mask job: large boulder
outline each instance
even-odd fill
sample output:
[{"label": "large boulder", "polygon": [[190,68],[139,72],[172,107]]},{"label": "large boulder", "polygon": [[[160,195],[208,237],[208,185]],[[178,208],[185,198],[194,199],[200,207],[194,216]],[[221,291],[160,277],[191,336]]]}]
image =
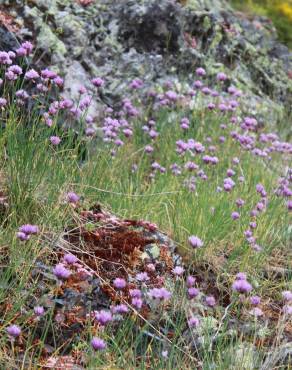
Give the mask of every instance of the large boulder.
[{"label": "large boulder", "polygon": [[[271,124],[279,118],[286,108],[292,107],[291,54],[285,46],[278,43],[275,29],[268,19],[260,17],[251,18],[235,12],[222,0],[188,0],[179,2],[172,0],[151,0],[147,1],[127,0],[104,0],[85,3],[65,0],[33,0],[22,6],[11,0],[5,0],[6,8],[18,16],[18,22],[23,24],[24,35],[32,34],[35,39],[38,50],[37,54],[44,63],[48,63],[65,76],[65,86],[70,84],[66,80],[72,81],[72,66],[78,65],[78,71],[83,70],[85,85],[94,75],[106,78],[103,100],[107,105],[114,105],[124,94],[129,81],[136,77],[143,78],[146,87],[154,83],[162,83],[177,76],[190,82],[194,79],[194,70],[198,65],[206,68],[211,79],[221,70],[230,76],[230,84],[235,84],[247,92],[246,102],[250,110],[261,108]],[[13,39],[7,34],[3,39],[6,49],[9,44],[14,47]]]}]

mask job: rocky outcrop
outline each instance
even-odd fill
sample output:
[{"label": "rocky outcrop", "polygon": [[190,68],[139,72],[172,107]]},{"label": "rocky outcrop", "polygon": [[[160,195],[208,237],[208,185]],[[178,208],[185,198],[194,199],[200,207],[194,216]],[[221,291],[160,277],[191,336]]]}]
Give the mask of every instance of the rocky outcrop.
[{"label": "rocky outcrop", "polygon": [[[74,70],[78,71],[78,82],[89,86],[90,79],[94,76],[100,76],[106,79],[104,102],[111,106],[122,96],[129,81],[136,77],[142,78],[147,86],[153,83],[162,83],[178,76],[190,82],[194,79],[194,70],[198,65],[206,68],[211,79],[218,71],[223,71],[230,76],[229,84],[235,84],[248,93],[247,103],[250,110],[260,108],[268,114],[269,120],[276,120],[279,113],[292,106],[291,54],[287,48],[277,42],[276,33],[270,21],[259,17],[252,19],[232,11],[225,1],[215,0],[190,0],[179,3],[173,0],[155,0],[143,1],[123,0],[119,1],[109,0],[95,1],[86,6],[77,1],[61,0],[31,0],[24,6],[15,4],[15,1],[5,0],[5,8],[23,25],[19,36],[25,38],[34,38],[38,49],[37,54],[41,61],[48,63],[64,75],[66,92],[73,95],[78,86],[72,84]],[[3,47],[13,46],[13,39],[6,32]]]}]

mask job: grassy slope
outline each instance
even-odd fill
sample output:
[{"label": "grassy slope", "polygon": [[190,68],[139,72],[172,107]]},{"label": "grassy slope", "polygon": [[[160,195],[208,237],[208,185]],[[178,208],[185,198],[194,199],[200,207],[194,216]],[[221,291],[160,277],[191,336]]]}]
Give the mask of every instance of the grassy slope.
[{"label": "grassy slope", "polygon": [[[60,234],[70,219],[73,209],[63,202],[64,193],[72,189],[84,197],[84,203],[101,202],[114,213],[127,218],[140,218],[156,222],[161,229],[167,232],[178,242],[187,262],[204,277],[208,278],[208,270],[215,274],[215,284],[222,293],[230,288],[235,272],[244,271],[248,273],[257,293],[267,302],[271,299],[281,300],[281,291],[289,288],[287,277],[277,278],[267,275],[268,266],[290,267],[291,251],[289,245],[288,214],[283,200],[273,194],[281,168],[286,165],[281,156],[273,153],[273,161],[268,161],[254,156],[243,150],[227,134],[233,127],[228,124],[228,119],[217,113],[193,110],[191,114],[191,129],[183,136],[176,117],[171,123],[171,110],[165,109],[158,114],[157,125],[160,135],[155,144],[153,159],[145,154],[143,147],[149,140],[141,132],[141,123],[137,119],[134,137],[120,150],[117,158],[110,158],[109,149],[100,143],[91,148],[89,160],[85,163],[78,162],[78,148],[70,149],[70,137],[67,143],[55,148],[50,146],[48,140],[50,129],[40,124],[37,114],[31,117],[33,126],[25,129],[24,122],[25,118],[12,111],[6,130],[0,133],[1,168],[10,205],[8,212],[2,216],[0,236],[1,256],[1,300],[9,306],[2,312],[3,320],[0,329],[3,334],[8,323],[17,316],[34,289],[30,284],[30,291],[27,286],[34,260],[42,254],[44,259],[50,254],[49,243],[33,240],[23,245],[14,237],[18,226],[27,222],[38,224],[44,233]],[[175,140],[193,138],[203,143],[208,135],[218,150],[219,164],[214,167],[204,166],[209,181],[198,180],[196,191],[192,193],[182,186],[182,179],[186,174],[176,177],[168,170],[166,174],[158,174],[153,182],[149,181],[149,165],[154,159],[167,168],[173,163],[186,163],[186,158],[179,158],[175,152]],[[140,333],[134,336],[133,321],[128,319],[114,338],[108,330],[109,349],[105,354],[93,356],[91,368],[145,368],[146,355],[139,359],[138,353],[145,344],[147,338]],[[152,355],[153,348],[161,345],[159,341],[154,340],[144,349],[150,358],[151,368],[193,368],[197,363],[180,340],[180,324],[185,320],[187,303],[184,294],[178,292],[178,297],[173,299],[173,309],[177,318],[176,326],[177,334],[173,340],[181,350],[173,345],[167,361]],[[211,353],[207,342],[200,352],[199,361],[204,369],[208,369],[215,360],[219,370],[229,368],[234,360],[235,347],[240,343],[256,342],[257,334],[250,338],[242,338],[239,333],[232,339],[223,335]],[[260,199],[255,190],[256,183],[262,183],[268,192],[269,202],[267,210],[257,218],[258,226],[255,233],[259,244],[263,247],[263,252],[257,253],[250,248],[246,242],[243,233],[247,229],[250,219],[249,212]],[[23,314],[16,321],[21,325],[27,336],[25,358],[35,362],[42,346],[32,344],[33,333],[30,332],[29,315]],[[235,168],[236,177],[243,175],[246,180],[243,184],[238,183],[231,193],[216,192],[216,186],[222,186],[227,168]],[[27,368],[27,365],[16,363],[5,335],[1,335],[0,363],[7,367]],[[187,237],[192,234],[200,236],[204,241],[204,248],[195,253],[187,248]],[[244,199],[246,203],[241,212],[241,218],[234,222],[229,215],[236,209],[235,200],[240,197]],[[86,333],[76,348],[87,350],[88,337]],[[219,320],[223,315],[219,308],[212,315]],[[240,165],[231,165],[234,156],[240,158]],[[133,164],[138,164],[138,172],[132,173],[131,168]],[[220,143],[218,138],[223,134],[226,138],[225,143]],[[225,131],[219,127],[223,122],[229,125]],[[199,156],[193,160],[201,165],[201,160]],[[235,302],[232,315],[238,308]],[[177,305],[181,298],[186,303]],[[230,347],[230,356],[225,353]],[[277,331],[272,333],[277,338]],[[225,323],[222,328],[224,334]]]}]

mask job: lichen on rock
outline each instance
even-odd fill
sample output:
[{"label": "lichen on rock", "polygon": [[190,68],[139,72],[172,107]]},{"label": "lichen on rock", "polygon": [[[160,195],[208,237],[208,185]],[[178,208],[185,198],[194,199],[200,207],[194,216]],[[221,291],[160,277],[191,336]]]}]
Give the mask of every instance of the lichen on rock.
[{"label": "lichen on rock", "polygon": [[269,116],[262,118],[273,124],[292,106],[291,54],[285,46],[278,43],[275,30],[270,21],[262,17],[249,18],[239,13],[235,13],[224,0],[191,0],[179,2],[171,0],[155,0],[143,1],[123,0],[117,3],[112,0],[105,0],[89,3],[86,7],[79,2],[63,0],[51,0],[49,1],[30,1],[24,8],[11,1],[6,1],[10,10],[18,15],[18,20],[34,35],[40,55],[45,52],[46,60],[50,60],[53,67],[65,76],[65,81],[70,78],[67,70],[77,61],[84,70],[85,81],[89,81],[93,76],[99,75],[107,80],[104,92],[104,102],[110,106],[123,96],[127,82],[136,77],[143,78],[146,86],[171,80],[176,74],[191,84],[195,68],[201,66],[207,68],[209,73],[215,77],[216,73],[223,71],[228,75],[230,85],[240,85],[246,95],[246,104],[262,106],[263,117],[267,111]]}]

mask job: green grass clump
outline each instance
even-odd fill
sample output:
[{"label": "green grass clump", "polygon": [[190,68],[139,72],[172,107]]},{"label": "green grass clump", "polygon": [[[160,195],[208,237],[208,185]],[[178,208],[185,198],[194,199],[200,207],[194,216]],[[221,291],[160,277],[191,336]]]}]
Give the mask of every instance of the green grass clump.
[{"label": "green grass clump", "polygon": [[[14,102],[14,92],[4,92],[9,98],[9,105],[1,109],[0,150],[1,196],[5,196],[5,205],[0,210],[0,300],[1,306],[0,369],[38,369],[51,357],[68,355],[81,362],[86,362],[87,369],[147,369],[207,369],[272,368],[284,359],[276,360],[280,350],[286,343],[290,328],[289,317],[284,315],[282,292],[291,289],[291,227],[286,198],[279,195],[280,183],[288,182],[291,154],[281,134],[266,143],[265,136],[269,128],[257,126],[249,131],[243,124],[245,116],[239,107],[236,112],[219,110],[221,96],[228,102],[232,99],[225,90],[217,99],[215,110],[208,109],[204,95],[198,92],[193,104],[189,105],[183,100],[156,107],[136,95],[132,104],[141,112],[136,117],[128,117],[133,134],[119,149],[113,142],[106,142],[101,138],[83,136],[86,112],[79,118],[77,130],[68,125],[64,129],[65,113],[55,115],[53,125],[46,126],[43,113],[48,107],[47,101],[35,100],[29,112]],[[38,329],[30,304],[39,300],[43,302],[40,283],[34,272],[37,261],[47,265],[49,276],[61,250],[60,241],[73,222],[80,221],[80,209],[88,210],[95,203],[121,218],[153,221],[176,242],[187,271],[196,275],[201,293],[197,299],[191,300],[187,298],[185,279],[173,277],[168,283],[173,293],[171,300],[154,308],[146,318],[134,311],[117,327],[112,325],[98,331],[88,320],[82,333],[74,332],[59,346],[54,304],[46,310],[42,331]],[[250,314],[251,306],[248,299],[241,299],[232,287],[236,274],[245,271],[253,288],[252,294],[261,296],[264,317],[255,318]],[[16,236],[19,226],[30,223],[38,225],[41,232],[22,243]],[[180,156],[177,151],[178,140],[199,142],[205,146],[205,152],[200,154],[187,150]],[[103,352],[93,353],[89,341],[96,335],[101,335],[109,347]],[[14,342],[7,337],[6,329],[12,322],[22,328],[21,338]],[[250,214],[264,197],[255,188],[261,183],[267,194],[264,210],[255,217]],[[235,134],[248,136],[262,155],[254,155],[253,147],[249,149],[234,139]],[[257,224],[253,233],[261,250],[255,250],[244,234],[255,219]],[[154,115],[158,137],[152,141],[143,128]],[[227,171],[232,168],[235,173],[232,178],[236,184],[230,192],[222,190]],[[188,238],[194,234],[204,242],[203,247],[195,250],[190,247]],[[81,197],[78,207],[68,203],[66,194],[72,190]],[[237,221],[230,216],[237,210],[236,201],[240,198],[245,201]],[[192,315],[198,315],[200,323],[197,328],[189,329],[187,321]],[[190,173],[184,165],[191,160],[204,172]],[[218,157],[218,163],[214,165],[204,163],[204,154]],[[208,294],[216,297],[216,306],[212,308],[205,305]],[[183,131],[179,124],[185,116],[189,121],[189,128]],[[52,145],[49,137],[58,135],[61,140],[60,145]],[[57,294],[59,286],[49,286],[51,294]],[[151,144],[154,152],[147,154],[144,147]],[[157,91],[165,97],[168,92],[158,86]],[[152,166],[156,162],[162,167],[154,172]],[[224,85],[218,83],[215,88],[224,90]],[[189,97],[186,92],[180,92],[186,101]],[[180,171],[173,174],[174,163]],[[196,187],[191,189],[189,185],[192,180]]]}]

